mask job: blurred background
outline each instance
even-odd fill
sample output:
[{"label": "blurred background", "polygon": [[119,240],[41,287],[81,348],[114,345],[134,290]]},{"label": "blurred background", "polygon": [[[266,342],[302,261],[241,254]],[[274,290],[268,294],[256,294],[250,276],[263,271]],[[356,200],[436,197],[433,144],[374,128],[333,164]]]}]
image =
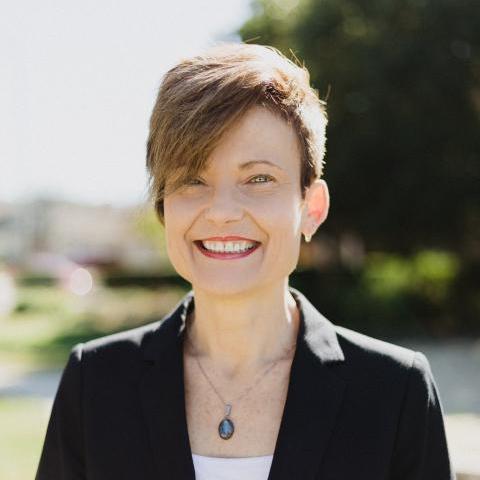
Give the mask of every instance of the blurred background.
[{"label": "blurred background", "polygon": [[200,0],[92,2],[15,0],[2,2],[0,21],[0,329],[0,479],[27,480],[34,477],[55,391],[69,352],[75,343],[161,319],[190,287],[174,271],[166,255],[162,229],[147,201],[145,150],[149,117],[162,75],[182,57],[192,55],[221,40],[272,45],[308,66],[313,86],[328,103],[329,119],[325,175],[331,194],[330,215],[309,244],[303,243],[298,268],[290,279],[331,322],[426,353],[431,365],[443,404],[452,459],[460,480],[480,478],[480,4],[475,0]]}]

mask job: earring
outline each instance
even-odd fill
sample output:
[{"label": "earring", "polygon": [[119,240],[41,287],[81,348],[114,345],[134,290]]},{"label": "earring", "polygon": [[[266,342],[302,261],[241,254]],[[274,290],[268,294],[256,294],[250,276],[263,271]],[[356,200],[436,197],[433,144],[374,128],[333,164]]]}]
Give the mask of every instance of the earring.
[{"label": "earring", "polygon": [[307,243],[310,242],[311,238],[311,235],[304,234],[305,238],[305,240]]}]

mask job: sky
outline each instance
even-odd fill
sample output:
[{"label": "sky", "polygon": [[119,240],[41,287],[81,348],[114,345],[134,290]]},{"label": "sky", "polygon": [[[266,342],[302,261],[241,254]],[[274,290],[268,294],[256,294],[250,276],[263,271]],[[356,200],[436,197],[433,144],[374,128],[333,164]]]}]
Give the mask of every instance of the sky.
[{"label": "sky", "polygon": [[147,201],[147,177],[145,167],[145,155],[149,118],[163,74],[180,59],[197,53],[219,40],[241,41],[234,32],[251,14],[250,0],[177,0],[173,1],[153,0],[42,0],[5,0],[0,7],[0,149],[0,202],[29,201],[38,197],[60,199],[91,204],[131,205]]}]

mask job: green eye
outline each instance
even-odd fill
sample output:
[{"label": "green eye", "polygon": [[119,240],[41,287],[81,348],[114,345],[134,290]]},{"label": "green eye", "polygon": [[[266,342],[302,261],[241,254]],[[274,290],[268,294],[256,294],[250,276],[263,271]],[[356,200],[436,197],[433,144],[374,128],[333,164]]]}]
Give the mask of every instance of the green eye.
[{"label": "green eye", "polygon": [[272,181],[274,181],[273,177],[269,175],[265,174],[260,174],[255,176],[250,180],[253,180],[257,178],[262,178],[262,177],[267,179],[267,181],[259,182],[252,182],[255,183],[268,183]]},{"label": "green eye", "polygon": [[[251,182],[259,184],[264,184],[269,183],[276,180],[273,177],[267,174],[260,174],[251,178],[250,181]],[[185,185],[188,186],[196,186],[201,184],[203,182],[198,178],[193,178],[189,180],[188,180]],[[259,178],[263,178],[267,180],[264,181],[253,181]]]}]

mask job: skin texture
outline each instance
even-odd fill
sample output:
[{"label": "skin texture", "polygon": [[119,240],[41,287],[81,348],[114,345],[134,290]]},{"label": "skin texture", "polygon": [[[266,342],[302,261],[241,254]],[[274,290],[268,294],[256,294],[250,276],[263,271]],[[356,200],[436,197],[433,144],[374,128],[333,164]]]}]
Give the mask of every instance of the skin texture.
[{"label": "skin texture", "polygon": [[[188,321],[188,331],[196,353],[208,371],[215,371],[219,381],[231,381],[234,386],[250,380],[270,363],[284,355],[285,348],[295,342],[298,326],[298,314],[295,301],[288,290],[288,277],[297,265],[302,234],[313,234],[327,216],[329,205],[328,187],[324,180],[316,180],[309,189],[305,199],[301,199],[300,182],[300,150],[294,129],[281,118],[262,107],[256,106],[249,110],[223,137],[209,158],[207,170],[189,184],[165,197],[165,232],[168,255],[176,271],[191,283],[195,293],[195,309]],[[209,259],[194,246],[193,240],[226,235],[237,235],[261,242],[261,246],[247,257],[228,260]],[[266,159],[278,165],[281,169],[262,164],[241,171],[238,166],[244,161]]]}]

